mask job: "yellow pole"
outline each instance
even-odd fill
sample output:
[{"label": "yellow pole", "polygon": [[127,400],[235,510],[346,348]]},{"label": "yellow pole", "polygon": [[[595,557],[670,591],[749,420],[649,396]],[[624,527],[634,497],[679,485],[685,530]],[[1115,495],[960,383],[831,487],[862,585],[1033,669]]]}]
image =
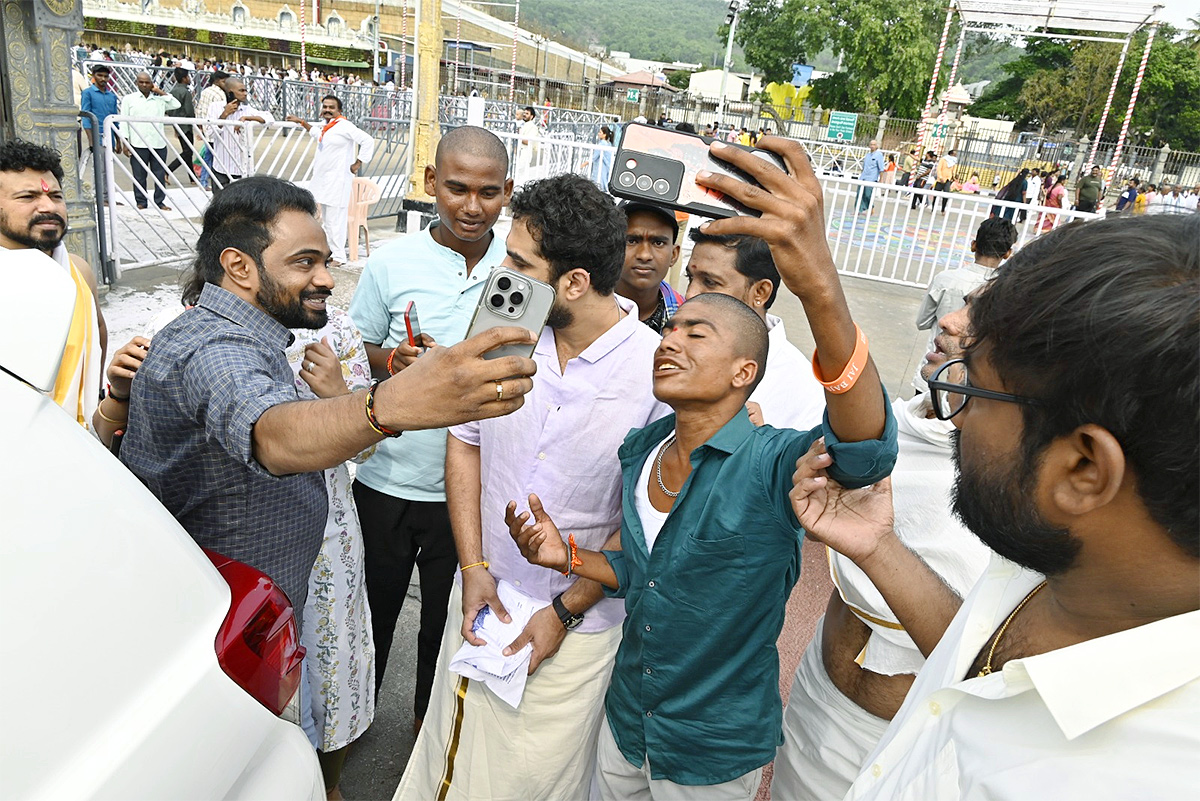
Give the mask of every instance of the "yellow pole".
[{"label": "yellow pole", "polygon": [[413,152],[410,199],[429,202],[433,199],[424,193],[424,170],[426,165],[432,164],[440,132],[438,121],[438,111],[440,68],[440,55],[443,49],[443,41],[441,0],[417,0],[417,35],[413,93],[415,114],[412,123],[413,136],[412,141]]}]

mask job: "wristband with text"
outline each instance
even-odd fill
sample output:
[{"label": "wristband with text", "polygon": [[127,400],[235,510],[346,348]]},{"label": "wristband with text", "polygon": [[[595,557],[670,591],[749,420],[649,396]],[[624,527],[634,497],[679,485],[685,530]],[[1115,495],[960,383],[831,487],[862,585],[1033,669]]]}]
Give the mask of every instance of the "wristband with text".
[{"label": "wristband with text", "polygon": [[851,357],[840,376],[832,381],[826,381],[820,372],[817,352],[814,350],[812,361],[813,373],[818,382],[831,394],[842,394],[850,390],[855,384],[865,369],[869,353],[867,337],[856,323],[855,325],[856,344]]}]

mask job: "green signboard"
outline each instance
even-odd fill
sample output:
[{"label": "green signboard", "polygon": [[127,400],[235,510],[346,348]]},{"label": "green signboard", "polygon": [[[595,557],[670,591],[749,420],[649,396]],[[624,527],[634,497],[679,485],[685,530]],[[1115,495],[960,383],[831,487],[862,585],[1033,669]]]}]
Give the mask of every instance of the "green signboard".
[{"label": "green signboard", "polygon": [[626,97],[628,102],[635,103],[639,102],[640,98],[640,89],[627,89],[627,93]]},{"label": "green signboard", "polygon": [[937,123],[931,125],[931,129],[930,137],[933,139],[944,139],[948,136],[949,123],[935,124]]},{"label": "green signboard", "polygon": [[853,113],[833,111],[830,114],[826,138],[830,140],[844,141],[848,142],[854,140],[858,114]]}]

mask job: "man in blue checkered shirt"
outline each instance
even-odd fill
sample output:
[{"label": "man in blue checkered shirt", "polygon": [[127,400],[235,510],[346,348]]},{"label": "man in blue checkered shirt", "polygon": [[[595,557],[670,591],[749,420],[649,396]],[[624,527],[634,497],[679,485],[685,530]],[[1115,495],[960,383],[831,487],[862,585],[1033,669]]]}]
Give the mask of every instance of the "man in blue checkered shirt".
[{"label": "man in blue checkered shirt", "polygon": [[[322,539],[327,509],[322,470],[339,464],[389,435],[507,414],[519,408],[532,385],[533,360],[514,357],[486,361],[481,354],[503,344],[535,344],[534,334],[522,328],[494,329],[451,348],[435,348],[403,372],[366,390],[316,401],[299,401],[284,350],[292,340],[289,328],[320,328],[327,322],[326,303],[335,282],[326,267],[330,254],[311,193],[279,179],[259,176],[237,182],[208,205],[199,242],[191,294],[199,301],[157,334],[132,384],[127,432],[121,447],[120,458],[177,518],[198,543],[264,571],[288,594],[298,619],[305,603],[308,579]],[[312,375],[312,361],[303,366],[302,377]]]}]

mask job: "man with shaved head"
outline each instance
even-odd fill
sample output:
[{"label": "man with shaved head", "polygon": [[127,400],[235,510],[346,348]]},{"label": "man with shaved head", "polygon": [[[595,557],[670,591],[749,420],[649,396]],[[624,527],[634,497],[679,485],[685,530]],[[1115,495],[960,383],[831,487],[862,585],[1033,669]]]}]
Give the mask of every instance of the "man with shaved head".
[{"label": "man with shaved head", "polygon": [[[425,346],[452,346],[464,338],[480,294],[491,270],[505,259],[505,243],[492,230],[512,191],[506,147],[494,134],[481,127],[466,126],[449,131],[439,141],[434,164],[425,167],[425,192],[435,198],[438,218],[424,231],[412,232],[375,250],[369,257],[350,307],[350,314],[361,332],[376,378],[395,374],[414,362]],[[427,709],[457,556],[446,504],[445,486],[446,430],[407,433],[403,439],[381,443],[373,457],[358,469],[354,489],[365,545],[365,578],[377,655],[376,688],[381,686],[394,633],[414,565],[419,569],[421,588],[421,621],[418,635],[414,725],[418,729]],[[415,304],[422,333],[418,348],[409,345],[403,313],[410,302]]]},{"label": "man with shaved head", "polygon": [[[825,238],[821,190],[800,144],[767,136],[757,144],[782,156],[790,175],[743,151],[714,141],[711,152],[754,176],[764,189],[724,176],[701,172],[696,180],[763,213],[707,223],[700,230],[713,235],[758,236],[767,242],[784,283],[801,300],[817,346],[812,368],[827,392],[823,424],[805,432],[752,424],[744,405],[762,376],[769,349],[766,322],[740,299],[721,293],[698,294],[683,304],[667,325],[653,362],[654,395],[675,413],[629,433],[620,449],[624,503],[619,549],[589,550],[562,536],[552,519],[563,512],[533,494],[509,504],[505,520],[522,553],[531,563],[598,581],[609,595],[624,599],[626,618],[605,703],[606,718],[597,749],[597,784],[601,799],[753,799],[763,770],[782,741],[777,642],[789,594],[799,575],[803,531],[788,500],[798,460],[820,439],[835,458],[828,475],[859,488],[888,476],[896,457],[896,424],[863,336],[850,315]],[[567,705],[562,714],[580,714]],[[531,511],[518,514],[518,502]]]},{"label": "man with shaved head", "polygon": [[[213,153],[212,178],[210,185],[214,198],[233,181],[243,177],[247,168],[253,169],[251,162],[253,154],[246,151],[246,137],[241,134],[239,125],[206,125]],[[225,120],[249,123],[268,124],[276,121],[270,111],[257,109],[248,104],[246,85],[241,78],[230,76],[225,79],[225,100],[214,100],[206,110],[206,118],[213,120]]]},{"label": "man with shaved head", "polygon": [[[133,179],[135,200],[139,209],[147,209],[145,186],[148,168],[153,178],[153,193],[155,204],[164,211],[172,210],[166,205],[165,183],[168,152],[162,122],[130,122],[125,128],[128,145],[132,150],[131,164]],[[180,107],[178,100],[155,85],[148,72],[140,72],[136,79],[137,90],[122,98],[121,110],[125,116],[133,118],[159,118]]]}]

